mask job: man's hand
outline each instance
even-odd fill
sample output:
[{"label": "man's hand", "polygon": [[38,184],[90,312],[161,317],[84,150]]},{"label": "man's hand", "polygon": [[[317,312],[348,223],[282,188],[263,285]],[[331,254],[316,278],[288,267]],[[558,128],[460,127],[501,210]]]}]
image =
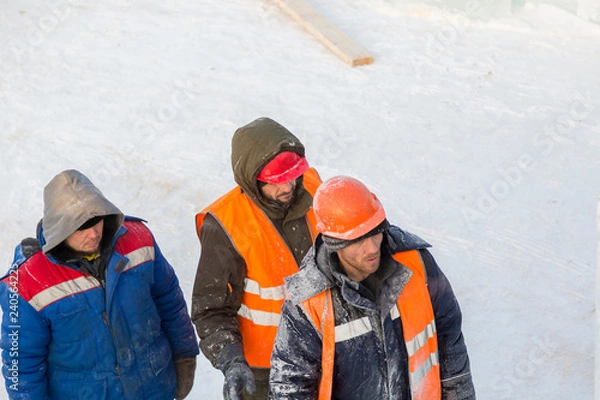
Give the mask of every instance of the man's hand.
[{"label": "man's hand", "polygon": [[246,362],[232,362],[224,372],[225,379],[223,389],[223,398],[226,400],[240,400],[244,389],[250,394],[254,393],[255,389],[254,376]]}]

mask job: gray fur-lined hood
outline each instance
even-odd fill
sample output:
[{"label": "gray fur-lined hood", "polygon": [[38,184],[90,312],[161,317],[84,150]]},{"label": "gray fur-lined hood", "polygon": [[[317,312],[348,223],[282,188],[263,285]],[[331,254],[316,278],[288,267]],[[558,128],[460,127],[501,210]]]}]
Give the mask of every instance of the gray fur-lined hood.
[{"label": "gray fur-lined hood", "polygon": [[118,228],[123,224],[124,214],[100,192],[86,176],[76,170],[65,170],[53,178],[44,189],[44,212],[42,220],[43,237],[45,242],[42,248],[45,254],[56,247],[87,221],[93,217],[115,215]]}]

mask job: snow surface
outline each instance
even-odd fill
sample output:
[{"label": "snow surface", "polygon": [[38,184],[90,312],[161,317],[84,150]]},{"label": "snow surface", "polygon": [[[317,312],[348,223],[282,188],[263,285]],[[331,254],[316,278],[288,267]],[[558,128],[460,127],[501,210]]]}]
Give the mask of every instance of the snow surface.
[{"label": "snow surface", "polygon": [[[287,127],[305,142],[309,161],[325,179],[341,173],[361,179],[379,196],[392,222],[432,242],[434,255],[452,283],[464,313],[464,331],[470,352],[473,375],[480,399],[589,399],[593,396],[595,215],[600,185],[600,27],[550,5],[527,3],[514,14],[481,19],[430,5],[379,0],[310,0],[314,7],[374,55],[373,65],[349,68],[268,0],[197,1],[109,0],[99,2],[67,1],[0,0],[0,237],[1,261],[7,270],[15,244],[23,237],[31,236],[42,213],[42,188],[54,175],[67,168],[78,168],[126,213],[146,218],[162,249],[178,273],[189,304],[199,249],[194,227],[194,214],[233,186],[229,141],[236,128],[260,116],[270,116]],[[222,376],[201,355],[191,399],[221,399]]]}]

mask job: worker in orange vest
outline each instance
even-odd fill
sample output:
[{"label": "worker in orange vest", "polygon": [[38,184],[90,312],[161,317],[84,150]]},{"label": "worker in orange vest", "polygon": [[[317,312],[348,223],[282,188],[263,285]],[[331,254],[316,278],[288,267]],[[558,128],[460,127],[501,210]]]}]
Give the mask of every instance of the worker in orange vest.
[{"label": "worker in orange vest", "polygon": [[267,400],[270,357],[284,299],[284,278],[298,271],[299,264],[311,246],[316,234],[312,204],[313,194],[321,182],[317,172],[308,165],[303,144],[289,130],[270,118],[259,118],[236,130],[232,139],[231,165],[237,186],[205,208],[196,217],[197,233],[201,243],[201,253],[192,295],[192,318],[200,338],[200,348],[209,361],[224,374],[223,398],[227,400],[250,399]]},{"label": "worker in orange vest", "polygon": [[339,176],[326,181],[317,189],[313,204],[319,234],[314,245],[302,262],[300,271],[286,279],[287,298],[282,309],[282,316],[271,359],[270,391],[272,399],[362,400],[366,399],[389,400],[474,400],[475,396],[467,351],[461,328],[461,311],[450,284],[427,249],[429,245],[420,238],[388,223],[384,209],[377,197],[361,182],[353,178]]}]

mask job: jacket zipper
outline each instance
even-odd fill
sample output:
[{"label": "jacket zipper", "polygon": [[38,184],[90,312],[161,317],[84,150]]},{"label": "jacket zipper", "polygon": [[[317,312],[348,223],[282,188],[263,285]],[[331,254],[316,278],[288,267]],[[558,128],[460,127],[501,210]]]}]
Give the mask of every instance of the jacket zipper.
[{"label": "jacket zipper", "polygon": [[[117,353],[117,345],[115,341],[115,334],[112,326],[110,322],[108,316],[106,308],[102,313],[102,317],[104,322],[107,326],[111,335],[113,343],[113,347]],[[105,278],[99,280],[102,287],[104,298],[104,302],[105,308],[107,303],[106,292],[106,283]],[[121,259],[117,265],[116,264],[115,270],[120,273],[124,263]],[[115,357],[116,361],[115,366],[115,372],[118,378],[120,374],[119,368],[118,359],[119,358]],[[106,272],[103,276],[106,277]]]},{"label": "jacket zipper", "polygon": [[374,328],[374,332],[377,339],[380,343],[379,349],[383,349],[383,351],[379,350],[383,363],[382,373],[383,375],[385,396],[383,397],[386,399],[390,398],[390,386],[388,368],[388,362],[385,356],[385,347],[386,347],[384,330],[383,326],[384,322],[381,317],[381,312],[377,310],[374,314],[376,323],[372,324]]}]

